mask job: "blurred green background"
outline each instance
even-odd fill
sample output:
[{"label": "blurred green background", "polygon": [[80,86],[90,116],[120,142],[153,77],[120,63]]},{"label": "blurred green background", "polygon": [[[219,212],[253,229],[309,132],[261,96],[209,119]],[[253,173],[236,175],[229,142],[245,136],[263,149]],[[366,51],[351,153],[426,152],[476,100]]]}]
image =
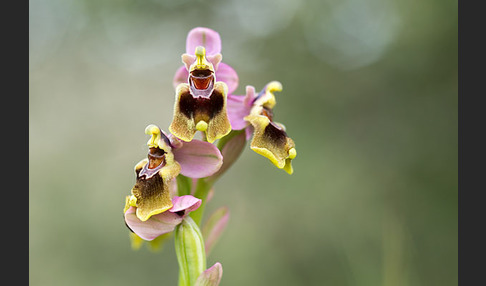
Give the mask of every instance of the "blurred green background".
[{"label": "blurred green background", "polygon": [[220,261],[224,271],[221,285],[454,285],[458,284],[457,140],[458,32],[457,1],[431,0],[331,0],[229,1],[151,0],[140,1],[72,0],[31,0],[29,10],[30,43],[29,66],[29,272],[31,285],[177,285],[178,269],[172,238],[160,253],[152,253],[145,247],[136,252],[132,250],[122,214],[124,201],[135,181],[133,166],[146,155],[145,127],[152,122],[167,130],[172,118],[174,99],[172,77],[182,60],[187,32],[198,25],[212,28],[221,34],[223,60],[237,70],[241,82],[235,94],[243,94],[247,84],[259,90],[272,79],[282,82],[284,90],[276,95],[275,120],[283,123],[296,144],[298,154],[293,163],[295,173],[290,176],[247,147],[237,163],[216,184],[214,197],[207,207],[206,214],[222,205],[228,206],[231,213],[230,221],[218,244],[208,258],[208,266]]}]

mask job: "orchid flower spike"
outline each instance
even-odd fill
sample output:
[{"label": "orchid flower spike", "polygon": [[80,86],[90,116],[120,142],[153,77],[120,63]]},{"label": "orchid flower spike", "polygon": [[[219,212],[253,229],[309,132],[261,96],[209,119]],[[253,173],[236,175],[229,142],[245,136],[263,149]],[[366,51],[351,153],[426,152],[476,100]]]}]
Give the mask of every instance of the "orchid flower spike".
[{"label": "orchid flower spike", "polygon": [[[179,266],[179,286],[216,286],[220,284],[223,272],[222,265],[218,262],[208,269],[206,258],[214,247],[229,221],[229,210],[226,206],[218,208],[205,220],[201,231],[202,214],[214,191],[212,188],[215,181],[230,168],[242,153],[247,143],[251,139],[250,148],[257,153],[269,159],[274,165],[290,174],[293,174],[292,161],[296,156],[295,142],[287,135],[284,125],[273,120],[273,110],[276,104],[275,93],[282,91],[282,84],[277,81],[270,82],[257,94],[253,86],[246,86],[246,95],[233,95],[239,80],[236,71],[222,60],[220,35],[214,30],[199,26],[189,31],[186,41],[186,49],[181,58],[183,64],[177,71],[173,79],[175,91],[174,111],[168,134],[152,123],[145,128],[145,133],[151,137],[147,140],[148,155],[134,166],[136,181],[125,201],[123,212],[125,225],[129,228],[132,248],[139,249],[145,242],[151,250],[160,250],[164,242],[174,236],[175,250]],[[203,132],[204,141],[194,139],[197,131]]]},{"label": "orchid flower spike", "polygon": [[148,157],[142,160],[135,166],[136,182],[131,191],[131,195],[128,200],[130,206],[135,208],[137,218],[142,221],[146,221],[152,216],[165,212],[173,207],[171,196],[174,187],[173,180],[180,173],[187,177],[196,178],[200,178],[209,176],[217,172],[222,164],[222,156],[219,150],[212,144],[198,140],[194,140],[188,143],[185,143],[172,136],[167,136],[160,128],[152,124],[145,128],[145,133],[152,136],[147,143],[149,148]]}]

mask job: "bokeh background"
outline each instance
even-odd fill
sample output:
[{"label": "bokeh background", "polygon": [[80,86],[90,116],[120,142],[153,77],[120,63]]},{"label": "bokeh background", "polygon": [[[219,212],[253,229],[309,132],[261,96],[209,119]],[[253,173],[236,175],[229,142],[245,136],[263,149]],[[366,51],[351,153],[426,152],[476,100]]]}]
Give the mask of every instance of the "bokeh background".
[{"label": "bokeh background", "polygon": [[259,90],[270,80],[281,80],[284,90],[276,95],[275,120],[283,123],[296,143],[298,155],[293,164],[296,173],[290,176],[247,147],[237,163],[216,184],[214,197],[207,207],[206,214],[220,206],[228,206],[231,213],[230,222],[208,259],[208,266],[218,261],[223,264],[223,285],[456,285],[458,281],[457,143],[458,29],[456,0],[317,0],[229,1],[153,0],[138,1],[76,0],[30,0],[29,5],[29,277],[31,285],[177,285],[178,269],[172,239],[156,254],[145,248],[133,252],[122,216],[124,201],[135,181],[133,166],[146,155],[144,128],[152,122],[167,130],[172,118],[174,99],[172,78],[184,51],[187,32],[198,25],[212,28],[221,34],[223,60],[237,70],[241,82],[235,94],[243,94],[247,84]]}]

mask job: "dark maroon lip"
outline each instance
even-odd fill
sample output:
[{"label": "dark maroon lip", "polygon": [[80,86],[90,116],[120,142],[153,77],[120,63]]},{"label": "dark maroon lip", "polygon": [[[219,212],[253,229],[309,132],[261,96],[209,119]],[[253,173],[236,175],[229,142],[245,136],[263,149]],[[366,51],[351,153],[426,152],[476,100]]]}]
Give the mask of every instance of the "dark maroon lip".
[{"label": "dark maroon lip", "polygon": [[190,83],[191,87],[197,90],[207,90],[212,89],[214,82],[214,76],[211,74],[207,76],[195,76],[191,75],[190,78]]},{"label": "dark maroon lip", "polygon": [[144,164],[144,166],[138,175],[139,178],[141,178],[145,177],[146,180],[150,179],[152,177],[160,171],[165,165],[165,161],[153,169],[148,168],[149,164],[148,162],[145,166]]},{"label": "dark maroon lip", "polygon": [[152,147],[150,148],[149,149],[148,158],[148,162],[144,166],[140,172],[138,176],[139,176],[139,178],[145,177],[145,179],[148,179],[155,175],[160,169],[164,167],[166,163],[165,160],[165,156],[166,152],[162,149],[156,147]]},{"label": "dark maroon lip", "polygon": [[189,81],[190,83],[190,88],[191,92],[190,93],[196,98],[201,98],[199,97],[205,98],[209,98],[211,95],[214,89],[214,78],[210,79],[206,83],[202,84],[200,82],[194,81],[191,77]]}]

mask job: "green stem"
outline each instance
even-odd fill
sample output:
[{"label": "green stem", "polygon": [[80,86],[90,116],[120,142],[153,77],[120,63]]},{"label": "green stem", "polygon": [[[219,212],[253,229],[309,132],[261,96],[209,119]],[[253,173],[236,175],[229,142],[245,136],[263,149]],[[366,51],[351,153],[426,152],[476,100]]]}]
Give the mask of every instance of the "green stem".
[{"label": "green stem", "polygon": [[217,144],[217,148],[221,150],[219,151],[222,151],[223,147],[234,137],[238,135],[239,135],[244,132],[244,129],[240,130],[233,130],[227,135],[220,139]]},{"label": "green stem", "polygon": [[184,176],[181,174],[179,174],[176,179],[177,180],[178,192],[178,196],[189,195],[191,191],[192,185],[192,180],[188,177]]},{"label": "green stem", "polygon": [[207,196],[213,184],[212,182],[208,182],[206,179],[202,178],[197,180],[194,196],[202,200],[201,206],[196,210],[192,212],[191,213],[190,215],[199,227],[200,226],[203,215],[204,210]]}]

